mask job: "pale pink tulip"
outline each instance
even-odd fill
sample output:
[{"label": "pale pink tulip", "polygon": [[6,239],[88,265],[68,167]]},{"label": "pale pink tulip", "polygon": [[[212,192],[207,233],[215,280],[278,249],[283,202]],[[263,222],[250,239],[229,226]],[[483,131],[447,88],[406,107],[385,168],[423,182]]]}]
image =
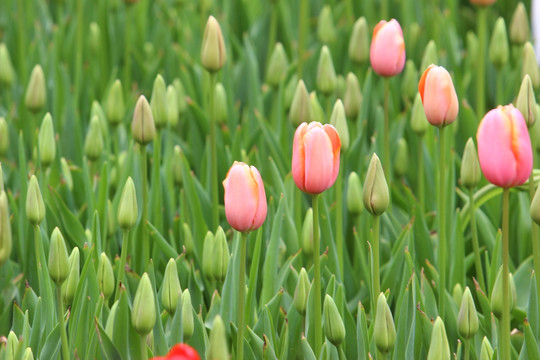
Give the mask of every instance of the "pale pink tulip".
[{"label": "pale pink tulip", "polygon": [[426,69],[419,82],[419,92],[421,96],[425,114],[428,121],[433,125],[438,127],[442,127],[454,122],[457,117],[459,106],[457,97],[451,77],[447,70],[443,67],[432,64]]},{"label": "pale pink tulip", "polygon": [[406,58],[405,45],[402,30],[400,24],[394,18],[389,21],[382,20],[374,27],[370,50],[370,60],[373,70],[378,74],[385,77],[389,77],[397,75],[401,73],[404,67]]}]

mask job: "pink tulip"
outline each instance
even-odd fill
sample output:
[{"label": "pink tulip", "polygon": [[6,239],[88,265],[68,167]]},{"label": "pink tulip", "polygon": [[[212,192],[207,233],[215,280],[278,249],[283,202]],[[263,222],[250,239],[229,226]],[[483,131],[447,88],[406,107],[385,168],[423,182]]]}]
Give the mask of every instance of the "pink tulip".
[{"label": "pink tulip", "polygon": [[235,161],[223,182],[225,193],[224,199],[226,216],[229,223],[235,230],[242,232],[248,232],[259,228],[263,223],[266,217],[267,211],[267,204],[264,186],[261,176],[257,169],[244,163]]},{"label": "pink tulip", "polygon": [[426,69],[419,82],[419,92],[421,96],[425,114],[428,121],[433,125],[438,127],[442,127],[454,122],[457,117],[459,106],[457,97],[451,77],[447,70],[443,67],[432,64]]},{"label": "pink tulip", "polygon": [[488,112],[481,121],[477,132],[478,154],[482,171],[487,180],[495,185],[506,188],[523,184],[529,178],[533,164],[533,157],[530,139],[527,127],[521,113],[512,105],[498,107]]},{"label": "pink tulip", "polygon": [[311,122],[310,124],[302,123],[297,129],[295,133],[293,145],[292,170],[294,180],[299,189],[310,194],[319,194],[332,186],[336,179],[339,171],[340,155],[341,142],[337,130],[331,125],[327,124],[323,125],[318,122]]},{"label": "pink tulip", "polygon": [[402,30],[400,24],[393,18],[389,22],[382,20],[374,27],[370,50],[370,59],[371,65],[375,72],[380,75],[386,77],[394,76],[402,72],[405,64],[406,56],[404,40]]},{"label": "pink tulip", "polygon": [[155,357],[150,360],[200,360],[200,357],[196,350],[190,346],[186,344],[176,344],[169,352],[166,356],[162,357]]}]

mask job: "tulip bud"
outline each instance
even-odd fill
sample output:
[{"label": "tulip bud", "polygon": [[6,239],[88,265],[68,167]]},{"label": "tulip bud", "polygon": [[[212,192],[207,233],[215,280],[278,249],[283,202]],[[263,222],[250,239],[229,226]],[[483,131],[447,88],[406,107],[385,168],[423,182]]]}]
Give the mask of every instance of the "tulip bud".
[{"label": "tulip bud", "polygon": [[164,127],[167,123],[167,107],[166,86],[165,82],[162,76],[158,74],[154,82],[150,104],[151,109],[156,129],[158,130]]},{"label": "tulip bud", "polygon": [[485,335],[482,341],[480,356],[479,360],[492,360],[493,358],[493,349],[489,341]]},{"label": "tulip bud", "polygon": [[181,298],[182,306],[182,317],[183,337],[184,341],[189,340],[192,336],[194,332],[194,322],[191,298],[190,294],[189,289],[185,289],[183,293]]},{"label": "tulip bud", "polygon": [[178,186],[181,186],[183,181],[182,172],[182,159],[181,155],[182,151],[179,145],[175,145],[173,154],[172,167],[172,171],[174,183]]},{"label": "tulip bud", "polygon": [[213,325],[210,334],[206,357],[206,358],[210,360],[228,360],[229,357],[225,327],[222,319],[220,315],[216,315],[213,321]]},{"label": "tulip bud", "polygon": [[462,303],[463,293],[463,289],[460,283],[456,283],[453,289],[452,296],[453,299],[456,304],[459,305]]},{"label": "tulip bud", "polygon": [[214,235],[212,232],[208,231],[204,239],[203,246],[202,268],[203,274],[208,280],[213,280],[213,276],[214,272],[213,271],[214,253],[215,243]]},{"label": "tulip bud", "polygon": [[6,263],[10,256],[12,247],[12,236],[8,203],[7,195],[3,189],[0,192],[0,268],[5,263]]},{"label": "tulip bud", "polygon": [[185,249],[186,254],[191,255],[194,253],[194,246],[193,237],[189,226],[186,222],[183,225],[183,232],[184,238],[183,236],[184,241],[183,245]]},{"label": "tulip bud", "polygon": [[328,44],[333,43],[336,39],[336,30],[334,24],[331,7],[328,5],[324,5],[319,15],[318,21],[317,32],[318,39],[324,44]]},{"label": "tulip bud", "polygon": [[209,16],[204,33],[201,51],[201,63],[206,70],[210,72],[217,72],[224,66],[226,59],[226,50],[222,33],[220,26],[216,19],[212,16]]},{"label": "tulip bud", "polygon": [[389,192],[388,187],[382,167],[378,156],[374,153],[370,162],[364,183],[363,192],[363,200],[364,206],[373,216],[378,216],[384,213],[387,209],[389,205]]},{"label": "tulip bud", "polygon": [[101,31],[99,25],[95,22],[91,22],[89,26],[89,46],[90,50],[93,55],[98,55],[101,51]]},{"label": "tulip bud", "polygon": [[13,81],[14,75],[14,71],[9,52],[5,43],[0,43],[0,84],[10,87]]},{"label": "tulip bud", "polygon": [[407,60],[405,67],[404,75],[403,77],[401,89],[403,96],[407,101],[411,101],[415,96],[417,92],[418,76],[418,72],[414,64],[413,60]]},{"label": "tulip bud", "polygon": [[291,122],[294,126],[297,126],[304,122],[310,122],[310,97],[303,80],[300,80],[296,88],[292,102],[289,114],[289,118]]},{"label": "tulip bud", "polygon": [[6,156],[7,152],[9,149],[9,128],[5,118],[0,116],[0,156]]},{"label": "tulip bud", "polygon": [[417,93],[411,111],[411,127],[414,132],[420,137],[424,135],[428,128],[429,123],[427,120],[423,107],[421,98],[420,93]]},{"label": "tulip bud", "polygon": [[337,131],[341,141],[341,150],[346,151],[349,146],[349,133],[347,124],[347,120],[345,114],[345,110],[342,102],[339,98],[335,104],[331,115],[330,124],[334,126]]},{"label": "tulip bud", "polygon": [[496,22],[492,35],[489,47],[489,58],[492,63],[494,67],[500,70],[507,62],[509,57],[509,47],[508,43],[506,25],[504,19],[501,17],[499,17]]},{"label": "tulip bud", "polygon": [[374,27],[370,50],[370,59],[371,65],[374,71],[381,76],[389,77],[394,76],[402,72],[406,58],[405,45],[402,30],[400,24],[394,19],[388,21],[382,20]]},{"label": "tulip bud", "polygon": [[100,292],[104,295],[105,299],[107,299],[113,294],[115,287],[115,281],[112,266],[109,259],[106,254],[102,252],[99,260],[97,276],[99,288]]},{"label": "tulip bud", "polygon": [[18,338],[16,334],[12,331],[10,331],[8,335],[7,342],[6,346],[5,359],[16,359],[17,357],[17,351],[18,353],[20,347],[20,343]]},{"label": "tulip bud", "polygon": [[178,298],[182,292],[179,279],[178,274],[177,268],[175,260],[171,258],[168,263],[166,267],[163,279],[162,291],[161,296],[162,305],[171,316],[175,313],[177,305]]},{"label": "tulip bud", "polygon": [[28,109],[33,112],[37,112],[41,110],[44,106],[46,102],[46,88],[45,79],[42,67],[40,65],[36,65],[33,69],[30,78],[26,91],[25,98],[25,104]]},{"label": "tulip bud", "polygon": [[105,103],[105,110],[106,116],[111,125],[114,126],[121,124],[125,114],[125,107],[124,98],[122,90],[122,85],[120,80],[116,79],[113,83],[109,91],[107,99]]},{"label": "tulip bud", "polygon": [[136,193],[135,187],[132,178],[128,177],[124,186],[121,196],[118,208],[118,224],[122,230],[127,231],[133,228],[137,222],[138,212]]},{"label": "tulip bud", "polygon": [[26,206],[26,215],[28,219],[32,225],[39,225],[45,217],[45,208],[42,196],[37,179],[34,174],[32,175],[29,182],[27,191]]},{"label": "tulip bud", "polygon": [[213,278],[217,280],[222,282],[225,278],[227,272],[230,256],[229,250],[225,234],[221,226],[219,226],[214,236],[214,250],[213,255],[211,259],[212,267]]},{"label": "tulip bud", "polygon": [[433,326],[431,338],[431,342],[427,356],[427,360],[451,360],[450,350],[444,324],[441,318],[438,316]]},{"label": "tulip bud", "polygon": [[478,156],[474,142],[472,138],[469,138],[466,144],[463,155],[461,166],[461,171],[460,175],[461,183],[465,188],[471,189],[475,188],[479,182],[481,178],[481,171]]},{"label": "tulip bud", "polygon": [[178,99],[178,95],[176,89],[173,85],[168,85],[166,93],[166,101],[167,121],[170,126],[174,127],[178,124],[179,116]]},{"label": "tulip bud", "polygon": [[529,129],[535,123],[536,115],[536,101],[531,79],[529,75],[525,75],[522,81],[521,85],[516,102],[516,107],[521,113],[526,123]]},{"label": "tulip bud", "polygon": [[179,114],[180,116],[184,114],[187,108],[187,103],[185,97],[185,92],[184,88],[180,79],[176,78],[173,82],[173,85],[176,91],[177,97],[177,102]]},{"label": "tulip bud", "polygon": [[50,241],[49,256],[49,261],[48,265],[49,273],[50,278],[59,286],[65,281],[69,274],[69,266],[67,249],[65,243],[65,241],[58,227],[53,230]]},{"label": "tulip bud", "polygon": [[309,96],[310,102],[309,117],[311,122],[315,122],[324,123],[326,118],[325,112],[319,102],[318,99],[317,95],[315,91],[312,91]]},{"label": "tulip bud", "polygon": [[113,236],[116,231],[117,227],[116,218],[111,200],[109,198],[107,201],[107,236],[109,237]]},{"label": "tulip bud", "polygon": [[344,102],[345,112],[348,119],[354,121],[358,116],[362,102],[362,94],[358,80],[356,76],[352,73],[348,73],[346,80],[346,89],[344,98]]},{"label": "tulip bud", "polygon": [[418,86],[424,108],[425,115],[429,123],[438,127],[443,127],[448,125],[455,121],[458,114],[459,106],[457,97],[451,77],[447,70],[443,67],[434,65],[430,65],[425,71],[421,78]]},{"label": "tulip bud", "polygon": [[22,360],[34,360],[34,355],[33,357],[32,349],[29,347],[27,347],[24,352],[22,358]]},{"label": "tulip bud", "polygon": [[536,223],[540,225],[540,186],[538,186],[534,196],[531,202],[530,209],[530,213],[532,220]]},{"label": "tulip bud", "polygon": [[475,305],[469,288],[466,286],[463,296],[458,316],[458,329],[459,333],[463,338],[467,339],[471,339],[477,333],[479,326],[479,322],[477,313]]},{"label": "tulip bud", "polygon": [[324,45],[321,50],[321,51],[318,63],[317,74],[317,90],[326,96],[328,96],[334,92],[336,88],[336,75],[330,51],[326,45]]},{"label": "tulip bud", "polygon": [[148,274],[144,273],[140,280],[133,302],[131,318],[132,325],[133,327],[139,335],[144,336],[150,333],[154,326],[156,321],[156,314],[154,298],[154,292]]},{"label": "tulip bud", "polygon": [[107,138],[108,136],[108,129],[109,129],[106,116],[104,111],[102,107],[99,102],[94,100],[92,103],[90,115],[90,119],[92,119],[95,115],[98,119],[99,127],[103,138]]},{"label": "tulip bud", "polygon": [[307,256],[311,256],[313,253],[313,212],[312,208],[309,208],[306,213],[303,223],[302,228],[302,247],[303,251]]},{"label": "tulip bud", "polygon": [[61,167],[61,172],[63,180],[67,186],[68,190],[72,191],[73,187],[73,179],[69,165],[64,157],[61,157],[60,161]]},{"label": "tulip bud", "polygon": [[530,37],[530,26],[526,8],[523,3],[524,2],[519,2],[512,16],[510,27],[510,41],[514,44],[521,45],[528,41]]},{"label": "tulip bud", "polygon": [[394,169],[396,177],[403,177],[406,173],[408,169],[409,163],[409,155],[407,141],[402,137],[398,142],[396,156],[394,160]]},{"label": "tulip bud", "polygon": [[[531,132],[531,137],[536,140],[532,142],[534,146],[534,150],[538,152],[540,151],[540,126],[536,121],[535,123],[530,130]],[[535,119],[540,117],[540,104],[536,104]]]},{"label": "tulip bud", "polygon": [[79,282],[80,274],[80,255],[78,247],[74,247],[70,255],[68,260],[69,264],[69,274],[66,280],[62,286],[62,290],[63,300],[64,304],[71,305],[75,296],[76,290]]},{"label": "tulip bud", "polygon": [[346,332],[343,321],[340,314],[334,301],[330,295],[326,294],[323,307],[324,328],[326,336],[330,342],[336,346],[338,346],[343,342],[345,338]]},{"label": "tulip bud", "polygon": [[213,115],[219,125],[225,123],[228,117],[227,95],[225,89],[221,83],[217,83],[214,89],[214,98]]},{"label": "tulip bud", "polygon": [[[311,288],[309,279],[306,271],[303,266],[300,271],[295,291],[294,296],[294,304],[295,308],[301,315],[305,316],[308,300],[310,289]],[[308,210],[311,211],[311,209]]]},{"label": "tulip bud", "polygon": [[477,68],[479,42],[477,37],[476,34],[471,31],[469,31],[466,35],[466,43],[467,59],[468,63],[467,64],[473,69]]},{"label": "tulip bud", "polygon": [[365,17],[360,17],[354,24],[351,35],[348,48],[348,53],[349,57],[353,62],[358,63],[363,63],[367,61],[369,54],[369,38],[367,22]]},{"label": "tulip bud", "polygon": [[99,120],[98,116],[93,116],[90,122],[84,145],[84,149],[86,157],[90,160],[94,161],[98,160],[102,153],[104,148],[104,143]]},{"label": "tulip bud", "polygon": [[2,165],[0,161],[0,192],[3,191],[4,191],[4,178],[3,174]]},{"label": "tulip bud", "polygon": [[55,137],[52,117],[49,112],[44,116],[39,132],[38,140],[39,146],[40,159],[42,166],[47,167],[54,161],[56,153]]},{"label": "tulip bud", "polygon": [[111,338],[113,337],[113,334],[116,316],[117,311],[119,302],[119,300],[118,300],[113,303],[113,304],[110,310],[109,315],[107,319],[107,321],[105,325],[105,331],[107,335]]},{"label": "tulip bud", "polygon": [[267,65],[265,77],[265,80],[267,84],[273,87],[278,87],[281,81],[285,77],[288,67],[288,61],[286,53],[282,44],[278,42],[276,43]]},{"label": "tulip bud", "polygon": [[[503,308],[503,296],[508,296],[503,293],[503,282],[502,265],[498,272],[493,288],[491,296],[491,309],[493,313],[497,318],[501,319]],[[515,285],[512,273],[508,273],[510,290],[509,301],[510,311],[514,308],[516,301],[516,292]]]},{"label": "tulip bud", "polygon": [[364,209],[362,198],[362,187],[360,179],[356,172],[352,171],[348,176],[347,197],[347,208],[349,212],[353,215],[358,216]]},{"label": "tulip bud", "polygon": [[420,68],[421,71],[425,71],[431,64],[437,64],[440,62],[439,61],[437,53],[437,47],[434,41],[435,40],[430,40],[426,46],[424,50]]},{"label": "tulip bud", "polygon": [[298,84],[298,76],[295,74],[293,74],[287,83],[284,94],[284,106],[286,110],[290,112]]},{"label": "tulip bud", "polygon": [[387,303],[385,295],[381,292],[377,301],[377,308],[375,320],[374,337],[377,348],[381,353],[385,354],[391,351],[396,342],[396,331],[391,311]]},{"label": "tulip bud", "polygon": [[131,125],[132,133],[134,138],[139,144],[143,146],[151,142],[154,138],[156,129],[155,128],[154,120],[150,106],[144,95],[141,95],[138,100],[136,104]]},{"label": "tulip bud", "polygon": [[538,89],[540,85],[540,73],[538,65],[536,58],[535,51],[531,43],[527,42],[524,46],[523,53],[523,59],[522,72],[521,74],[522,78],[527,74],[530,76],[534,89]]}]

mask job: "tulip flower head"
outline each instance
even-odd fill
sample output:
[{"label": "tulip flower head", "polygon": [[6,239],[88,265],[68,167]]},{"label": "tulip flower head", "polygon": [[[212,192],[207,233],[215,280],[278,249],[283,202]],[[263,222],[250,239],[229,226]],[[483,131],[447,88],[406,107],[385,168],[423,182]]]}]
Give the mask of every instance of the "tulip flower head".
[{"label": "tulip flower head", "polygon": [[295,133],[293,145],[292,170],[294,180],[298,188],[303,191],[310,194],[317,194],[321,193],[333,185],[337,177],[339,170],[341,142],[337,130],[331,125],[327,124],[323,125],[317,122],[311,122],[310,124],[302,123],[297,129]]},{"label": "tulip flower head", "polygon": [[526,124],[521,113],[512,105],[498,107],[488,112],[481,121],[477,133],[478,153],[481,169],[488,181],[500,187],[507,188],[523,184],[529,177],[532,170],[533,158],[531,143]]},{"label": "tulip flower head", "polygon": [[387,77],[395,76],[402,72],[405,64],[406,56],[403,34],[400,24],[394,19],[388,21],[382,20],[374,27],[370,51],[370,59],[371,65],[376,73],[382,76]]},{"label": "tulip flower head", "polygon": [[481,6],[488,6],[497,1],[495,0],[470,0],[470,3],[474,5]]},{"label": "tulip flower head", "polygon": [[424,108],[424,111],[428,122],[437,127],[443,127],[455,121],[457,117],[459,106],[457,97],[452,80],[449,73],[444,67],[438,66],[432,64],[426,69],[419,82],[419,90]]},{"label": "tulip flower head", "polygon": [[266,217],[267,211],[267,204],[264,186],[262,179],[259,172],[254,166],[250,166],[244,163],[235,161],[223,182],[225,193],[224,199],[226,216],[229,223],[235,230],[242,232],[248,232],[259,228],[263,223]]},{"label": "tulip flower head", "polygon": [[151,360],[200,360],[200,357],[196,350],[190,346],[186,344],[177,344],[173,346],[167,355],[163,357],[155,357]]}]

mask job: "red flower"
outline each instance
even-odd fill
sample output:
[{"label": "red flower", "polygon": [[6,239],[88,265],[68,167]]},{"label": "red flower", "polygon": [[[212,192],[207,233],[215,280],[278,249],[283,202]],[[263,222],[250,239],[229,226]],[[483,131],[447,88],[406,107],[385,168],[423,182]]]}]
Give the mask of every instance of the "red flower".
[{"label": "red flower", "polygon": [[171,349],[167,355],[163,357],[155,357],[151,360],[200,360],[200,357],[196,350],[186,344],[178,344],[171,348]]}]

